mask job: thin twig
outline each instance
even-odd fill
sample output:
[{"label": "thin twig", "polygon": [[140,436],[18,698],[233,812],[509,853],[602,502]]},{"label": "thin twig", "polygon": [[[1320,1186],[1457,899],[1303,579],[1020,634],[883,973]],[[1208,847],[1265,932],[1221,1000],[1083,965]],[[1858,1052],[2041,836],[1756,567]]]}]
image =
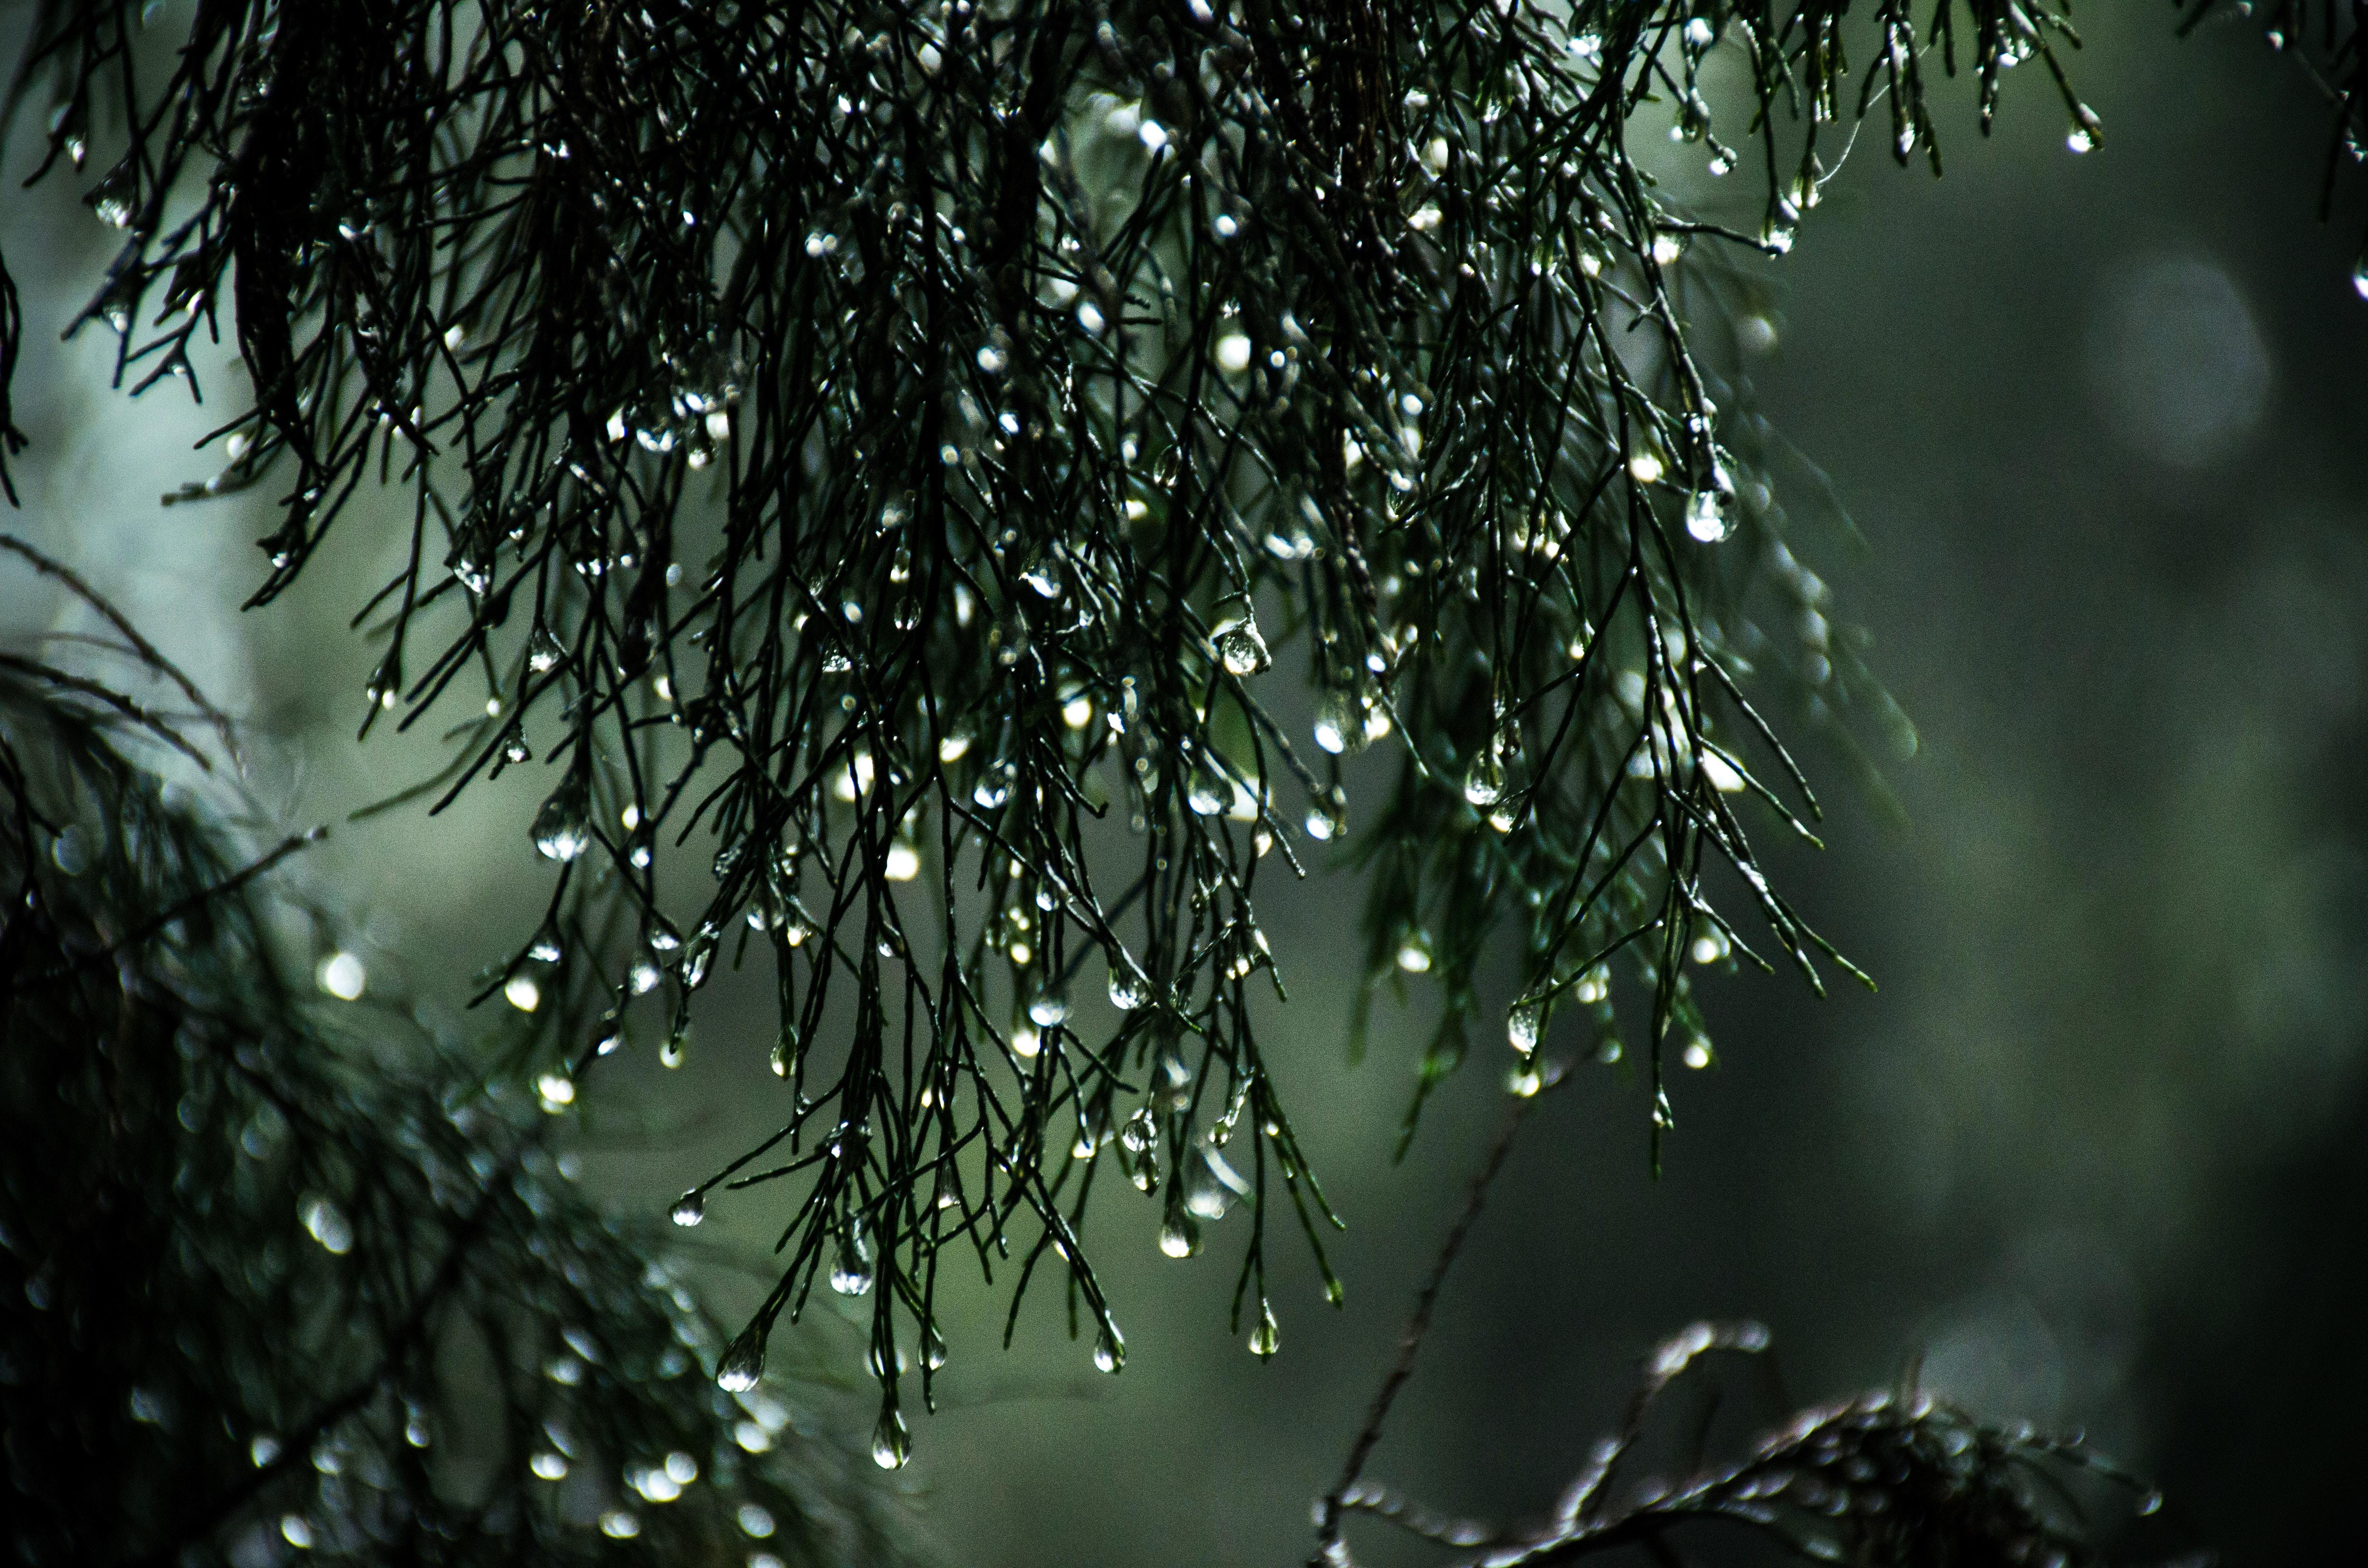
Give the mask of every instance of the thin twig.
[{"label": "thin twig", "polygon": [[1537,1096],[1513,1098],[1497,1137],[1471,1184],[1463,1209],[1445,1236],[1427,1278],[1418,1292],[1395,1360],[1381,1385],[1336,1483],[1322,1500],[1318,1519],[1318,1548],[1310,1563],[1334,1566],[1347,1562],[1341,1529],[1344,1497],[1360,1480],[1365,1463],[1380,1441],[1387,1415],[1408,1378],[1429,1327],[1440,1289],[1486,1204],[1489,1189],[1509,1155],[1527,1114],[1539,1098],[1565,1081],[1560,1071],[1541,1067],[1542,1085]]}]

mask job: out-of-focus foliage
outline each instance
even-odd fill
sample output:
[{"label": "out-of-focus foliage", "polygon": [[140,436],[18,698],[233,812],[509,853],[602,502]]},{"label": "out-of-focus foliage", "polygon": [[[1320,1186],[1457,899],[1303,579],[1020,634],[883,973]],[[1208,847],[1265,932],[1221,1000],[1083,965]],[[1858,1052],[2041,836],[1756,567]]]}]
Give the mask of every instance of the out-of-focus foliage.
[{"label": "out-of-focus foliage", "polygon": [[[1315,1506],[1316,1546],[1308,1568],[1356,1568],[1346,1526],[1368,1516],[1431,1544],[1469,1553],[1456,1568],[1501,1568],[1565,1562],[1639,1547],[1656,1563],[1682,1563],[1702,1523],[1740,1526],[1795,1559],[1869,1564],[2013,1564],[2056,1568],[2100,1561],[2096,1518],[2071,1484],[2084,1471],[2139,1493],[2139,1484],[2082,1443],[1992,1425],[1919,1389],[1912,1364],[1899,1388],[1798,1411],[1736,1459],[1713,1459],[1711,1442],[1723,1392],[1713,1385],[1691,1411],[1670,1409],[1713,1353],[1756,1358],[1766,1392],[1785,1402],[1764,1324],[1696,1323],[1652,1351],[1616,1431],[1594,1444],[1543,1522],[1511,1527],[1443,1516],[1368,1476],[1367,1467],[1428,1335],[1439,1296],[1509,1154],[1535,1096],[1518,1100],[1473,1183],[1462,1216],[1450,1227],[1339,1478]],[[2139,1514],[2155,1514],[2162,1499],[2149,1488],[2136,1501]],[[1569,1081],[1550,1066],[1541,1094]]]},{"label": "out-of-focus foliage", "polygon": [[[1711,1352],[1762,1353],[1770,1342],[1763,1325],[1696,1324],[1653,1351],[1621,1430],[1598,1443],[1543,1524],[1519,1529],[1440,1516],[1385,1485],[1362,1481],[1345,1489],[1326,1521],[1326,1548],[1316,1562],[1346,1568],[1352,1561],[1338,1529],[1341,1513],[1373,1516],[1404,1532],[1460,1551],[1463,1568],[1557,1564],[1642,1546],[1658,1562],[1687,1562],[1680,1549],[1699,1526],[1723,1524],[1757,1532],[1801,1560],[1868,1564],[2077,1564],[2106,1561],[2095,1551],[2093,1525],[2065,1481],[2083,1471],[2121,1481],[2118,1471],[2076,1442],[1995,1427],[1911,1386],[1810,1408],[1753,1442],[1740,1460],[1709,1462],[1696,1433],[1691,1472],[1676,1483],[1637,1471],[1666,1395]],[[2136,1506],[2151,1514],[2160,1499],[2146,1491]]]},{"label": "out-of-focus foliage", "polygon": [[[784,1182],[783,1273],[726,1364],[753,1378],[770,1325],[817,1283],[871,1300],[884,1462],[905,1455],[899,1369],[915,1350],[924,1393],[942,1351],[932,1306],[941,1253],[1064,1274],[1113,1371],[1124,1346],[1078,1235],[1097,1174],[1156,1195],[1163,1248],[1184,1256],[1236,1197],[1255,1213],[1235,1303],[1269,1355],[1263,1223],[1278,1180],[1312,1242],[1330,1217],[1268,1073],[1249,993],[1278,974],[1252,899],[1259,867],[1350,831],[1342,758],[1386,739],[1399,766],[1360,819],[1371,977],[1429,974],[1447,1000],[1424,1087],[1462,1060],[1490,935],[1519,932],[1524,991],[1506,1024],[1523,1092],[1556,1007],[1616,1060],[1622,985],[1664,1128],[1663,1050],[1713,1059],[1689,970],[1777,949],[1814,979],[1828,949],[1759,869],[1746,814],[1806,832],[1815,800],[1747,688],[1810,722],[1901,723],[1785,539],[1770,440],[1725,346],[1746,290],[1725,249],[1780,253],[1865,119],[1937,168],[1926,75],[1965,68],[1986,121],[2012,67],[2044,64],[2081,149],[2100,131],[2067,85],[2066,8],[2029,0],[1942,4],[1920,30],[1903,4],[1629,4],[1269,5],[821,4],[200,6],[176,52],[114,0],[50,0],[20,90],[49,108],[49,159],[79,166],[125,113],[88,199],[127,239],[86,318],[116,332],[136,386],[191,374],[189,346],[230,305],[254,400],[222,426],[228,466],[188,496],[280,486],[259,602],[286,590],[368,484],[407,494],[407,562],[366,609],[384,644],[361,724],[444,710],[464,721],[437,799],[539,756],[552,779],[531,835],[560,869],[546,918],[510,965],[556,998],[532,1050],[561,1085],[612,1044],[654,1036],[684,1050],[694,995],[723,961],[773,959],[785,1096],[779,1133],[682,1200],[691,1224],[715,1186]],[[1630,146],[1662,123],[1759,191],[1742,228],[1673,203]],[[2332,0],[2307,30],[2356,129],[2359,34]],[[1310,748],[1286,732],[1266,678],[1279,653],[1304,658],[1317,704]],[[663,907],[657,858],[695,841],[715,883],[696,907]],[[1702,73],[1721,51],[1743,65],[1737,102],[1713,105]]]},{"label": "out-of-focus foliage", "polygon": [[[289,938],[314,922],[271,869],[300,839],[263,858],[217,813],[211,789],[159,781],[162,758],[190,774],[221,753],[120,692],[14,649],[0,653],[0,1542],[23,1564],[274,1562],[295,1551],[379,1562],[569,1562],[621,1560],[757,1565],[877,1563],[904,1557],[894,1507],[860,1456],[807,1435],[774,1388],[727,1395],[710,1380],[721,1336],[647,1236],[609,1221],[572,1190],[533,1101],[391,1004],[325,1011],[312,976],[287,971]],[[179,702],[168,668],[120,621],[125,671]],[[70,574],[6,541],[72,587]]]}]

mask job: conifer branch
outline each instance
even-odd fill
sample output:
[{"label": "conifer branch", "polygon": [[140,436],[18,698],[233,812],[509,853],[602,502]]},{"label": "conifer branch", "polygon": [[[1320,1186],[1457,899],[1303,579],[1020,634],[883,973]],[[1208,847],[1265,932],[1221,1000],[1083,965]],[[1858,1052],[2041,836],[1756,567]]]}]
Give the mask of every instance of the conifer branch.
[{"label": "conifer branch", "polygon": [[[537,1034],[529,1073],[587,1063],[609,1040],[687,1049],[696,995],[723,963],[770,962],[778,990],[784,1273],[733,1354],[736,1379],[820,1280],[873,1301],[882,1453],[902,1461],[899,1347],[941,1346],[930,1302],[942,1249],[1047,1261],[1095,1319],[1099,1364],[1121,1365],[1123,1340],[1076,1233],[1100,1159],[1158,1203],[1160,1245],[1184,1256],[1237,1198],[1257,1212],[1242,1287],[1271,1351],[1262,1239],[1268,1160],[1299,1214],[1328,1216],[1279,1096],[1251,992],[1282,979],[1256,911],[1257,875],[1299,834],[1362,865],[1368,984],[1427,975],[1444,1011],[1406,1123],[1468,1051],[1483,955],[1503,932],[1520,942],[1522,990],[1506,1022],[1517,1090],[1533,1091],[1555,1012],[1605,1061],[1640,1028],[1655,1149],[1674,1118],[1666,1065],[1714,1060],[1691,969],[1735,962],[1744,911],[1814,986],[1833,950],[1766,879],[1736,795],[1800,832],[1816,801],[1767,713],[1849,737],[1904,722],[1793,545],[1769,433],[1725,329],[1758,299],[1742,258],[1782,252],[1864,128],[1939,171],[1928,66],[1965,70],[1986,130],[2017,66],[2040,62],[2078,149],[2101,130],[2069,83],[2070,8],[2053,0],[1944,2],[1920,29],[1904,2],[1446,0],[1446,4],[826,0],[815,5],[403,0],[356,7],[202,0],[180,41],[144,33],[136,0],[44,0],[6,108],[46,106],[43,171],[94,169],[86,202],[125,242],[76,324],[115,334],[119,384],[188,380],[226,305],[252,399],[217,432],[227,465],[173,501],[270,487],[279,503],[253,604],[290,591],[335,528],[395,529],[404,559],[359,617],[381,648],[359,726],[464,715],[439,801],[539,756],[551,784],[529,836],[558,869],[547,917],[499,971],[531,974],[583,1030]],[[2363,67],[2354,8],[2287,0],[2265,22],[2314,62],[2356,147]],[[1660,119],[1747,194],[1693,210],[1633,153],[1634,131]],[[713,892],[666,908],[657,863],[696,843]],[[1306,746],[1269,671],[1294,664],[1315,704]],[[0,386],[21,341],[14,291],[0,293]],[[1706,85],[1714,57],[1740,67],[1736,102]],[[1224,1153],[1247,1117],[1254,1182]]]}]

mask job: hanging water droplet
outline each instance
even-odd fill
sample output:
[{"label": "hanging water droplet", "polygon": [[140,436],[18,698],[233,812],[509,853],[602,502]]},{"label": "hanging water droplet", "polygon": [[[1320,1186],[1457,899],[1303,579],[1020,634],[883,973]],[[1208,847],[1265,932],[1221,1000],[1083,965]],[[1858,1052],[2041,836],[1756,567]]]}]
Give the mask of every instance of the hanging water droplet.
[{"label": "hanging water droplet", "polygon": [[1094,1363],[1098,1369],[1106,1373],[1115,1374],[1122,1369],[1125,1357],[1124,1341],[1114,1324],[1105,1321],[1102,1325],[1093,1351]]},{"label": "hanging water droplet", "polygon": [[903,1467],[910,1457],[910,1434],[900,1413],[892,1407],[882,1414],[873,1434],[871,1454],[875,1463],[884,1470],[894,1470]]},{"label": "hanging water droplet", "polygon": [[832,1290],[844,1296],[854,1297],[868,1294],[874,1282],[874,1272],[869,1242],[859,1222],[850,1225],[842,1234],[830,1279]]},{"label": "hanging water droplet", "polygon": [[1249,1351],[1263,1360],[1272,1358],[1279,1347],[1279,1326],[1267,1299],[1260,1295],[1258,1317],[1247,1339]]},{"label": "hanging water droplet", "polygon": [[1700,542],[1713,543],[1725,540],[1730,530],[1727,498],[1713,489],[1707,488],[1690,497],[1685,515],[1685,524],[1690,536]]},{"label": "hanging water droplet", "polygon": [[565,656],[564,649],[547,625],[540,625],[530,640],[528,660],[529,669],[535,674],[546,674],[556,668]]},{"label": "hanging water droplet", "polygon": [[685,1227],[695,1227],[702,1221],[704,1217],[703,1193],[694,1189],[684,1194],[671,1209],[670,1217],[675,1224]]},{"label": "hanging water droplet", "polygon": [[1172,1209],[1162,1223],[1159,1234],[1159,1248],[1168,1257],[1180,1259],[1193,1256],[1201,1248],[1199,1227],[1191,1218]]},{"label": "hanging water droplet", "polygon": [[1327,693],[1321,702],[1313,727],[1314,738],[1322,750],[1336,756],[1359,750],[1364,743],[1364,726],[1358,700],[1351,693],[1335,691]]},{"label": "hanging water droplet", "polygon": [[2100,139],[2101,126],[2099,118],[2087,105],[2075,105],[2072,110],[2073,126],[2066,139],[2067,149],[2077,154],[2086,153],[2093,149]]},{"label": "hanging water droplet", "polygon": [[718,934],[703,924],[693,934],[684,948],[680,963],[681,983],[686,989],[694,989],[702,984],[710,967]]},{"label": "hanging water droplet", "polygon": [[1188,783],[1186,804],[1196,815],[1208,816],[1216,814],[1230,801],[1233,791],[1231,781],[1219,773],[1205,758],[1195,765]]},{"label": "hanging water droplet", "polygon": [[1542,1008],[1534,1003],[1522,1002],[1514,1006],[1508,1017],[1508,1038],[1512,1050],[1523,1057],[1531,1056],[1537,1048],[1543,1020]]},{"label": "hanging water droplet", "polygon": [[134,214],[138,187],[138,173],[135,165],[127,159],[102,180],[87,199],[93,212],[102,222],[118,229],[129,227]]},{"label": "hanging water droplet", "polygon": [[1219,632],[1214,639],[1214,647],[1226,671],[1236,677],[1246,677],[1262,672],[1271,662],[1270,655],[1254,621],[1246,619]]},{"label": "hanging water droplet", "polygon": [[1041,597],[1049,601],[1058,600],[1064,592],[1059,567],[1051,558],[1045,557],[1030,565],[1022,574],[1023,580]]},{"label": "hanging water droplet", "polygon": [[530,832],[536,849],[545,857],[564,864],[580,858],[594,841],[588,821],[588,783],[584,774],[573,770],[538,812]]},{"label": "hanging water droplet", "polygon": [[923,1357],[925,1367],[933,1371],[943,1369],[947,1361],[949,1354],[946,1341],[934,1322],[925,1326],[923,1334]]},{"label": "hanging water droplet", "polygon": [[1463,789],[1464,799],[1474,807],[1486,808],[1496,805],[1504,796],[1507,784],[1506,773],[1496,744],[1492,743],[1486,749],[1475,756],[1466,775]]},{"label": "hanging water droplet", "polygon": [[1430,940],[1426,932],[1417,928],[1408,931],[1402,939],[1395,959],[1400,970],[1408,973],[1426,973],[1433,964]]},{"label": "hanging water droplet", "polygon": [[1231,1201],[1227,1187],[1220,1179],[1214,1167],[1221,1158],[1206,1149],[1187,1154],[1184,1163],[1183,1205],[1193,1217],[1212,1221],[1223,1220]]},{"label": "hanging water droplet", "polygon": [[752,1326],[731,1343],[719,1364],[716,1378],[718,1385],[727,1392],[740,1393],[754,1390],[761,1380],[764,1362],[764,1343],[762,1335]]},{"label": "hanging water droplet", "polygon": [[1041,1028],[1051,1028],[1064,1022],[1068,1015],[1069,1007],[1065,997],[1056,993],[1048,993],[1040,995],[1031,1001],[1029,1009],[1029,1017]]},{"label": "hanging water droplet", "polygon": [[1122,957],[1112,961],[1109,972],[1108,994],[1112,1006],[1121,1011],[1131,1011],[1142,1006],[1148,999],[1147,987]]}]

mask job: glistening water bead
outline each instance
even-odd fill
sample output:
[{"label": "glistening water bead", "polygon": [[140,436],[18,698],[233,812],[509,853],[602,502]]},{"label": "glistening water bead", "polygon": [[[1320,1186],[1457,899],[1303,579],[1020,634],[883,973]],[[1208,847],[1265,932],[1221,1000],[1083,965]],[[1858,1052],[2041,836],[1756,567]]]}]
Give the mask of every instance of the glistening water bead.
[{"label": "glistening water bead", "polygon": [[1730,530],[1726,498],[1713,490],[1703,490],[1691,496],[1684,519],[1689,535],[1699,542],[1713,543],[1724,540]]},{"label": "glistening water bead", "polygon": [[581,778],[571,776],[548,798],[537,814],[531,828],[532,840],[539,853],[564,865],[581,857],[592,843],[592,832],[588,823],[586,786]]},{"label": "glistening water bead", "polygon": [[1163,1222],[1159,1234],[1159,1248],[1168,1257],[1181,1259],[1192,1256],[1200,1250],[1201,1243],[1197,1224],[1190,1218],[1180,1214],[1172,1214]]},{"label": "glistening water bead", "polygon": [[1272,1358],[1279,1347],[1279,1327],[1269,1303],[1265,1297],[1260,1296],[1258,1316],[1247,1339],[1249,1351],[1263,1360]]},{"label": "glistening water bead", "polygon": [[900,1413],[893,1408],[884,1412],[875,1428],[871,1448],[871,1454],[875,1463],[886,1471],[901,1468],[910,1458],[911,1443],[909,1431]]},{"label": "glistening water bead", "polygon": [[726,1392],[741,1393],[755,1390],[761,1380],[764,1362],[764,1349],[761,1338],[751,1333],[745,1333],[728,1346],[718,1367],[715,1382]]},{"label": "glistening water bead", "polygon": [[1215,648],[1227,673],[1237,677],[1246,677],[1261,672],[1270,664],[1270,655],[1255,624],[1246,620],[1221,631],[1215,639]]},{"label": "glistening water bead", "polygon": [[850,1297],[860,1296],[869,1292],[874,1283],[874,1274],[868,1245],[860,1235],[851,1233],[841,1243],[830,1278],[831,1288],[840,1295]]},{"label": "glistening water bead", "polygon": [[325,1198],[313,1197],[306,1199],[302,1207],[301,1220],[307,1233],[326,1251],[335,1256],[344,1256],[354,1245],[354,1233],[350,1223],[336,1205]]},{"label": "glistening water bead", "polygon": [[1314,738],[1320,748],[1330,755],[1343,755],[1361,741],[1361,727],[1353,699],[1344,693],[1334,692],[1326,695],[1319,708],[1313,728]]},{"label": "glistening water bead", "polygon": [[1474,759],[1463,788],[1463,798],[1473,806],[1484,808],[1493,806],[1504,797],[1507,785],[1506,772],[1495,748],[1493,744]]},{"label": "glistening water bead", "polygon": [[685,1227],[695,1227],[704,1220],[703,1194],[695,1188],[684,1194],[671,1209],[670,1217],[675,1224]]}]

